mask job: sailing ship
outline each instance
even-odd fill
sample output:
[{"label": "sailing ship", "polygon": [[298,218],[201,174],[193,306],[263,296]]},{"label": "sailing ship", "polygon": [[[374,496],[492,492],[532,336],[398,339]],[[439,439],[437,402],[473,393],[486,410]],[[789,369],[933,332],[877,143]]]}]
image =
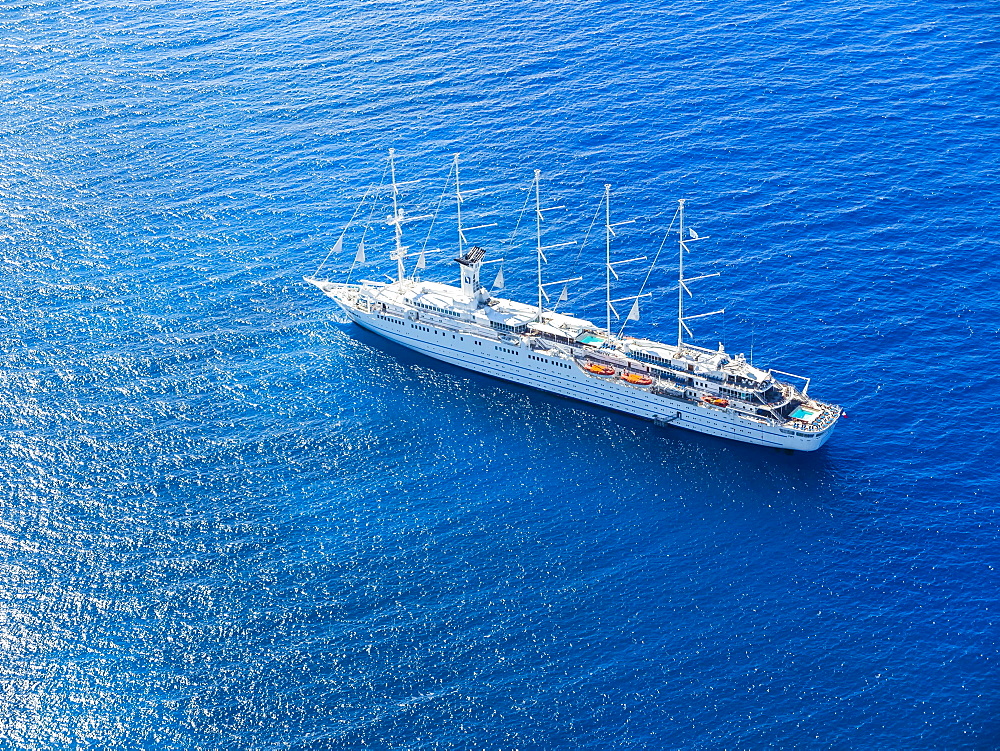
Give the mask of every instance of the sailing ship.
[{"label": "sailing ship", "polygon": [[[611,242],[617,225],[610,222],[610,186],[604,186],[606,319],[603,326],[546,307],[548,286],[564,285],[559,301],[566,300],[566,286],[580,277],[542,283],[544,253],[559,245],[541,245],[543,212],[539,194],[540,172],[536,170],[533,185],[536,230],[537,302],[529,304],[493,295],[504,286],[502,264],[492,291],[480,282],[486,251],[468,242],[465,233],[491,225],[462,226],[462,192],[457,154],[448,178],[453,176],[458,217],[457,255],[460,286],[420,280],[417,273],[427,266],[423,250],[410,276],[405,268],[410,249],[403,244],[403,224],[421,217],[408,217],[400,206],[394,151],[390,149],[388,168],[391,174],[392,214],[387,221],[396,231],[391,259],[398,262],[394,281],[336,282],[313,275],[304,278],[332,300],[356,324],[409,349],[462,368],[667,425],[752,444],[812,452],[826,444],[843,412],[839,406],[820,401],[807,394],[811,379],[753,365],[742,355],[695,346],[684,337],[694,338],[687,322],[725,311],[685,315],[685,298],[692,283],[718,274],[685,277],[685,257],[691,243],[703,238],[685,224],[685,200],[679,200],[676,214],[678,238],[677,337],[669,343],[624,335],[624,323],[639,319],[639,300],[652,294],[643,291],[626,298],[611,298],[611,279],[621,261],[611,261]],[[614,332],[611,319],[622,320],[615,305],[633,302],[620,331]],[[366,261],[363,236],[354,262]],[[330,253],[342,249],[343,233]]]}]

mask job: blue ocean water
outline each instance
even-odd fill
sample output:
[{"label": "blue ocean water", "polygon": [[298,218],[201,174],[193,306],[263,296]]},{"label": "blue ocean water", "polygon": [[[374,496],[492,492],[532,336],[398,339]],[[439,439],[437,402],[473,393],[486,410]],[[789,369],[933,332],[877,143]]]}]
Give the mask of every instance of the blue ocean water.
[{"label": "blue ocean water", "polygon": [[[56,2],[43,0],[0,7],[0,247],[3,255],[0,468],[0,740],[18,749],[499,748],[993,748],[1000,745],[998,655],[997,331],[1000,10],[989,2],[760,3],[438,2]],[[490,223],[474,240],[503,258],[510,296],[532,297],[531,241],[507,243],[535,168],[548,206],[547,242],[582,241],[607,181],[618,220],[636,219],[616,241],[618,258],[654,254],[681,197],[700,235],[691,268],[723,275],[700,284],[694,306],[728,312],[695,328],[699,343],[750,352],[758,363],[812,376],[810,391],[850,413],[822,452],[792,456],[651,424],[458,371],[407,352],[345,324],[302,278],[323,261],[369,185],[379,183],[388,147],[397,148],[406,207],[415,214],[436,205],[452,153],[460,152],[466,184],[487,189],[467,209]],[[566,310],[601,319],[601,243],[553,252],[549,279],[583,273]],[[671,251],[633,333],[669,339]],[[392,272],[384,226],[369,238],[367,276]],[[342,279],[353,256],[353,235],[323,272]],[[454,227],[442,217],[428,247],[452,247]],[[425,273],[442,281],[454,275],[442,254]],[[628,267],[620,294],[635,292],[644,272]]]}]

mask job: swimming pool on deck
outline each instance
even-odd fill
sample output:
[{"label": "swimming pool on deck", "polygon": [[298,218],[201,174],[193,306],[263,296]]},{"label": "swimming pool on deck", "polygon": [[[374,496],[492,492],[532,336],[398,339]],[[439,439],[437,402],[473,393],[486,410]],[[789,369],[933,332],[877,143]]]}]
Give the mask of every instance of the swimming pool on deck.
[{"label": "swimming pool on deck", "polygon": [[808,423],[813,422],[821,413],[820,411],[812,410],[801,407],[799,407],[789,416],[792,418],[801,420]]}]

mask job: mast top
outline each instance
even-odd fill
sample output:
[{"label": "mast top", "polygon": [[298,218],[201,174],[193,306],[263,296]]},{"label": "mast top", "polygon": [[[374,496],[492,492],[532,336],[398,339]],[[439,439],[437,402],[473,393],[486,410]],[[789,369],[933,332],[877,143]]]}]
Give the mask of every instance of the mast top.
[{"label": "mast top", "polygon": [[474,246],[469,250],[464,252],[454,259],[463,266],[470,266],[474,264],[482,262],[486,252],[478,246]]}]

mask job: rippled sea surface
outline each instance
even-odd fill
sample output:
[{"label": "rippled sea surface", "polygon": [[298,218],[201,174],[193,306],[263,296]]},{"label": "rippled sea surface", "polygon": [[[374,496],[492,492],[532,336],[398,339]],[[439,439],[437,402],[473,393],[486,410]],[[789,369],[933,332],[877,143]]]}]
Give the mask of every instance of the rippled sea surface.
[{"label": "rippled sea surface", "polygon": [[[1000,92],[1000,11],[990,2],[539,2],[69,1],[12,2],[0,7],[0,650],[0,746],[20,749],[635,748],[996,748],[999,743],[997,391]],[[315,272],[384,168],[388,148],[396,148],[403,204],[411,215],[435,211],[453,153],[462,158],[467,223],[497,223],[469,237],[503,263],[510,297],[534,295],[531,217],[513,233],[535,168],[546,206],[545,243],[578,242],[550,252],[547,279],[583,274],[562,310],[602,320],[603,239],[588,231],[606,182],[611,184],[613,219],[625,222],[612,249],[618,259],[655,254],[681,197],[703,241],[692,246],[691,273],[722,273],[699,284],[691,313],[726,307],[725,315],[693,322],[698,343],[751,352],[756,363],[812,377],[810,391],[849,412],[823,451],[793,456],[650,424],[442,366],[347,325],[301,277]],[[665,249],[632,333],[668,339],[673,328],[673,246]],[[445,201],[438,219],[406,225],[413,247],[454,248],[454,206]],[[389,230],[376,220],[367,239],[366,278],[391,273]],[[359,239],[355,225],[321,273],[343,280]],[[635,294],[646,270],[625,265],[615,294]],[[448,254],[430,255],[426,278],[452,280]]]}]

